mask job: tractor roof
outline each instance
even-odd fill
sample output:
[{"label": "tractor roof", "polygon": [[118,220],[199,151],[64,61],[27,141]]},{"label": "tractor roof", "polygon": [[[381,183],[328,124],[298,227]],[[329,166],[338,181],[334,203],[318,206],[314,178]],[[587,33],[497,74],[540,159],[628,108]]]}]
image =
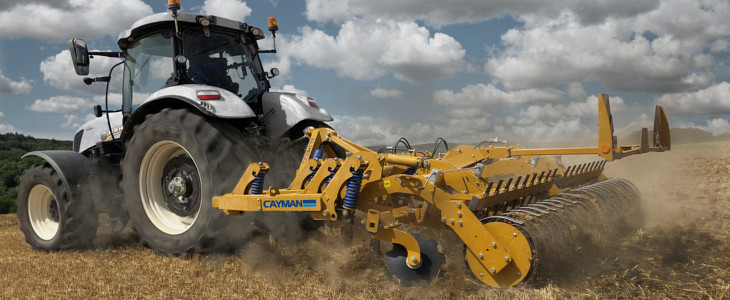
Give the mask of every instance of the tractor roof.
[{"label": "tractor roof", "polygon": [[[135,22],[130,29],[123,30],[119,35],[118,40],[118,44],[121,49],[125,49],[135,39],[145,35],[150,32],[162,28],[172,28],[174,25],[174,19],[171,12],[165,12],[151,15],[143,18]],[[249,32],[255,27],[249,25],[245,23],[232,20],[221,17],[184,13],[178,13],[177,16],[178,23],[198,24],[201,18],[206,18],[211,21],[211,25],[220,28],[224,28]],[[263,34],[258,34],[255,39],[264,39]]]}]

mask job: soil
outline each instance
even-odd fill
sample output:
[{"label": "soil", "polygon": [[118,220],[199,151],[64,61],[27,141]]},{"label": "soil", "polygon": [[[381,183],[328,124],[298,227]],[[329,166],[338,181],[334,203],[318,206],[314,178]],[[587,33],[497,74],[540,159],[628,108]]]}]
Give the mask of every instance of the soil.
[{"label": "soil", "polygon": [[602,242],[600,247],[565,264],[571,266],[541,285],[523,284],[507,289],[494,289],[476,281],[457,253],[460,246],[447,247],[447,261],[442,274],[427,286],[407,287],[386,278],[383,257],[371,250],[366,235],[358,229],[351,231],[341,224],[325,224],[294,244],[285,238],[258,237],[233,254],[197,255],[186,258],[160,255],[137,244],[134,233],[127,228],[117,235],[109,234],[111,226],[102,227],[94,249],[82,251],[49,252],[33,251],[25,242],[15,215],[0,215],[0,298],[202,298],[363,299],[420,299],[424,298],[453,299],[549,299],[650,298],[730,299],[730,142],[713,142],[700,144],[675,146],[670,152],[633,156],[608,164],[605,173],[608,177],[621,177],[633,181],[641,191],[646,220],[643,228]]}]

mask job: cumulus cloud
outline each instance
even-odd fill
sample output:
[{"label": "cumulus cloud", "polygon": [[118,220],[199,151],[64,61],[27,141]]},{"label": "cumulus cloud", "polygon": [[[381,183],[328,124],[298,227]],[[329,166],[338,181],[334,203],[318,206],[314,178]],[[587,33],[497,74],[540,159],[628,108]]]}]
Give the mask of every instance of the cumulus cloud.
[{"label": "cumulus cloud", "polygon": [[688,92],[663,95],[655,100],[656,104],[664,106],[670,111],[674,113],[697,114],[706,114],[710,115],[723,114],[730,114],[730,83],[726,82],[722,82],[707,88],[693,92]]},{"label": "cumulus cloud", "polygon": [[13,126],[14,125],[4,124],[0,123],[0,133],[17,133],[22,132]]},{"label": "cumulus cloud", "polygon": [[517,107],[521,105],[534,103],[558,101],[564,98],[564,93],[555,89],[550,88],[534,89],[529,89],[511,92],[502,90],[491,84],[486,85],[482,84],[464,86],[461,91],[457,92],[450,90],[441,90],[435,91],[433,95],[434,103],[441,106],[458,108],[479,107],[485,107],[489,109],[495,107]]},{"label": "cumulus cloud", "polygon": [[116,37],[120,31],[129,27],[134,21],[152,13],[152,8],[140,0],[121,0],[117,1],[95,0],[86,1],[68,0],[41,0],[23,1],[11,0],[2,2],[0,13],[0,36],[7,37],[28,37],[53,42],[63,42],[72,37],[96,38],[106,35]]},{"label": "cumulus cloud", "polygon": [[391,89],[384,89],[379,86],[377,88],[372,90],[369,92],[370,96],[382,99],[389,98],[400,98],[403,94],[403,92],[399,90]]},{"label": "cumulus cloud", "polygon": [[364,145],[374,145],[393,144],[401,137],[405,137],[412,143],[419,143],[431,140],[433,136],[438,134],[440,130],[429,125],[418,122],[413,124],[405,124],[400,120],[380,117],[366,116],[358,116],[336,115],[330,125],[342,136],[348,139]]},{"label": "cumulus cloud", "polygon": [[465,51],[453,37],[438,32],[431,35],[429,30],[412,22],[383,21],[367,22],[361,19],[353,19],[343,24],[336,36],[331,36],[321,30],[305,27],[301,28],[301,34],[293,36],[281,36],[279,49],[280,55],[277,65],[285,74],[290,64],[302,64],[336,71],[339,75],[361,80],[372,80],[391,73],[399,80],[417,83],[427,82],[434,79],[453,75],[463,68]]},{"label": "cumulus cloud", "polygon": [[65,96],[56,96],[45,99],[37,99],[30,105],[25,108],[32,111],[41,112],[73,113],[81,112],[85,110],[89,110],[93,105],[92,102],[84,98]]},{"label": "cumulus cloud", "polygon": [[[105,84],[99,83],[89,85],[83,84],[82,77],[75,73],[69,50],[64,50],[55,55],[48,57],[40,63],[40,69],[43,74],[44,81],[52,86],[63,90],[84,93],[99,94],[103,95],[105,92]],[[121,61],[117,58],[112,58],[99,56],[95,56],[90,62],[90,70],[89,77],[107,76],[109,71],[112,66]],[[112,75],[112,81],[110,87],[110,91],[117,91],[121,90],[122,73],[122,68],[120,65]]]},{"label": "cumulus cloud", "polygon": [[233,20],[244,22],[245,18],[251,14],[252,10],[250,7],[248,7],[245,1],[233,0],[206,0],[202,6],[201,13],[209,15],[214,15],[226,18]]},{"label": "cumulus cloud", "polygon": [[[6,124],[0,123],[0,133],[10,133],[19,132],[19,130],[13,126],[9,124]],[[0,111],[0,119],[1,121],[4,117],[4,113]]]},{"label": "cumulus cloud", "polygon": [[22,79],[19,81],[15,81],[11,79],[4,76],[0,70],[0,94],[12,94],[10,95],[22,94],[30,92],[31,88],[31,82],[24,79]]},{"label": "cumulus cloud", "polygon": [[575,12],[582,23],[589,23],[600,22],[607,18],[622,18],[634,16],[657,7],[659,0],[642,1],[626,0],[611,0],[589,1],[568,0],[546,1],[533,0],[523,1],[497,0],[469,0],[451,1],[429,0],[401,0],[397,1],[381,0],[307,0],[305,15],[309,20],[324,22],[329,21],[339,22],[354,16],[359,16],[375,18],[384,18],[392,20],[424,20],[430,25],[438,27],[451,24],[466,23],[474,23],[511,15],[535,14],[550,17],[556,16],[563,10],[567,9]]},{"label": "cumulus cloud", "polygon": [[498,79],[509,89],[519,89],[548,86],[565,82],[600,81],[606,89],[633,92],[655,92],[660,93],[690,91],[706,88],[714,82],[715,77],[712,71],[714,60],[707,52],[724,50],[723,42],[713,42],[727,38],[730,26],[724,19],[730,12],[730,3],[723,1],[666,0],[630,18],[610,18],[589,24],[582,24],[580,12],[575,9],[564,9],[559,16],[550,18],[536,14],[521,15],[516,18],[524,22],[524,28],[513,28],[502,35],[502,41],[506,49],[485,63],[485,71]]},{"label": "cumulus cloud", "polygon": [[[588,117],[593,118],[597,117],[598,107],[598,97],[595,95],[591,95],[584,101],[579,101],[573,102],[567,105],[565,112],[570,115],[580,117],[586,118]],[[628,108],[624,101],[621,97],[613,96],[609,98],[611,113],[615,113],[622,112],[626,111]]]},{"label": "cumulus cloud", "polygon": [[587,97],[587,93],[580,82],[572,82],[570,83],[569,84],[568,95],[572,98],[577,100],[584,99]]},{"label": "cumulus cloud", "polygon": [[304,96],[307,96],[307,91],[298,89],[293,85],[289,84],[287,84],[280,88],[272,87],[271,91],[278,92],[283,92],[292,93]]},{"label": "cumulus cloud", "polygon": [[580,118],[573,118],[569,119],[562,119],[551,122],[537,121],[532,121],[525,119],[518,121],[514,124],[511,124],[510,129],[515,137],[524,139],[525,138],[533,139],[537,141],[542,141],[554,138],[561,138],[570,137],[574,139],[584,138],[590,135],[594,130],[590,128],[581,122]]}]

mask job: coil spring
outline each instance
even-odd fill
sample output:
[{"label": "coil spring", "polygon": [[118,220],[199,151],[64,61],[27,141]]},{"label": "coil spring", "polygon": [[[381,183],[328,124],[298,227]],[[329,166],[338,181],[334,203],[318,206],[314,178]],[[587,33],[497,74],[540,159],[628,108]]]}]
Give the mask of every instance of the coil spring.
[{"label": "coil spring", "polygon": [[336,173],[337,171],[337,169],[329,169],[330,175],[326,177],[325,182],[325,187],[328,186],[329,183]]},{"label": "coil spring", "polygon": [[251,184],[251,188],[250,193],[253,194],[262,194],[263,192],[264,186],[264,182],[265,174],[256,174],[255,176],[254,174],[254,179]]},{"label": "coil spring", "polygon": [[[321,160],[325,152],[320,149],[316,149],[313,155],[312,159],[317,160]],[[315,175],[317,172],[319,168],[319,167],[315,168],[310,170],[313,172],[306,177],[306,181],[311,181],[311,180]]]},{"label": "coil spring", "polygon": [[355,170],[351,169],[352,177],[348,179],[347,184],[346,193],[345,193],[343,206],[348,209],[352,210],[356,209],[360,193],[364,170]]},{"label": "coil spring", "polygon": [[417,169],[416,167],[408,167],[406,171],[403,173],[406,175],[414,175],[416,173]]},{"label": "coil spring", "polygon": [[313,159],[317,160],[321,160],[324,155],[324,151],[323,151],[320,149],[316,149],[313,155]]}]

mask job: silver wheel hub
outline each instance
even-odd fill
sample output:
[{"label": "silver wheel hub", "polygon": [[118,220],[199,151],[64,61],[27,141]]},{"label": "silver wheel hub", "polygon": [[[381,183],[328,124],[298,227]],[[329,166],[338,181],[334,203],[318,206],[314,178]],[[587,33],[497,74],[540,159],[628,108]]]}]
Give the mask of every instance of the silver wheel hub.
[{"label": "silver wheel hub", "polygon": [[178,198],[178,199],[181,203],[185,203],[189,202],[187,199],[183,198],[187,191],[186,184],[184,179],[178,176],[174,178],[173,178],[168,185],[168,191],[176,197]]}]

